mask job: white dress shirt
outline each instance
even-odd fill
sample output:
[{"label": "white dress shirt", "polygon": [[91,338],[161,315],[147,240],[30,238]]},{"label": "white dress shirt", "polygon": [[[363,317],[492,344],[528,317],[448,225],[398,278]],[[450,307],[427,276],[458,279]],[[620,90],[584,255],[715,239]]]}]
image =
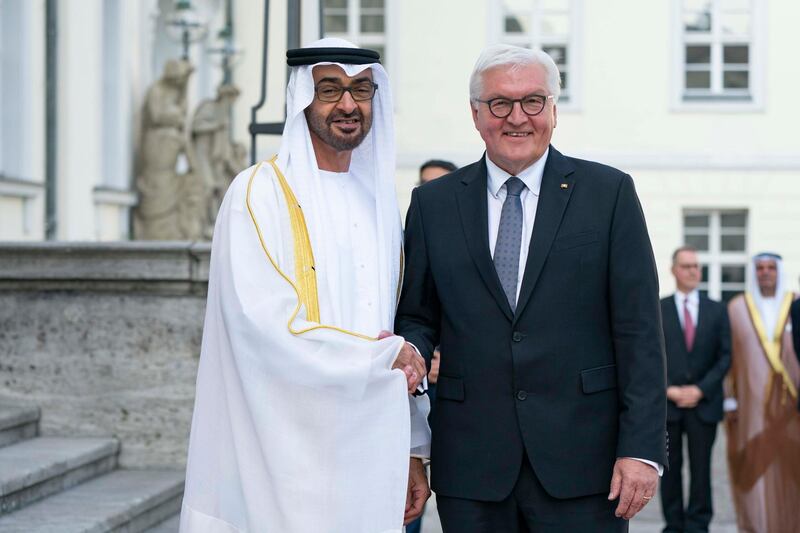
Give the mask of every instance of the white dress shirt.
[{"label": "white dress shirt", "polygon": [[685,330],[684,315],[684,302],[688,299],[688,307],[691,318],[696,330],[697,329],[699,313],[699,291],[696,289],[687,294],[677,290],[676,290],[674,298],[680,323],[682,329]]},{"label": "white dress shirt", "polygon": [[[549,152],[549,148],[540,159],[517,176],[526,186],[520,194],[523,213],[523,223],[521,239],[519,261],[519,272],[517,284],[517,297],[519,296],[523,275],[525,269],[539,197],[545,163]],[[487,179],[488,223],[490,253],[493,258],[499,229],[500,219],[503,204],[507,196],[507,189],[505,183],[512,175],[503,170],[490,160],[487,155],[486,160],[488,174]]]},{"label": "white dress shirt", "polygon": [[[528,254],[543,176],[544,168],[549,152],[549,147],[544,154],[532,165],[516,175],[526,186],[520,194],[523,213],[523,224],[521,237],[517,289],[517,299],[520,292]],[[507,195],[505,183],[511,175],[498,166],[486,155],[487,173],[488,231],[490,253],[493,258],[498,234],[502,207]],[[632,458],[652,466],[658,471],[660,477],[663,473],[663,466],[652,461],[636,458]]]}]

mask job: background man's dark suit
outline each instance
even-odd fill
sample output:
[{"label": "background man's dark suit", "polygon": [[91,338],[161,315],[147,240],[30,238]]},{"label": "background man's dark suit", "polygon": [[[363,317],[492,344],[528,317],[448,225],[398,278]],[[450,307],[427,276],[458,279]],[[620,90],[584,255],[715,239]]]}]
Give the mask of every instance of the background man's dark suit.
[{"label": "background man's dark suit", "polygon": [[515,315],[511,310],[494,267],[488,243],[487,200],[487,168],[483,159],[413,191],[407,218],[405,248],[407,267],[394,331],[418,347],[428,359],[438,343],[442,354],[436,402],[432,418],[432,488],[440,495],[484,501],[499,501],[510,495],[526,455],[545,492],[557,498],[572,498],[608,492],[613,466],[617,457],[638,457],[666,465],[665,438],[665,373],[656,270],[644,218],[630,177],[609,167],[564,156],[551,147],[545,166],[532,237]]},{"label": "background man's dark suit", "polygon": [[[668,401],[667,422],[670,444],[668,470],[661,482],[662,503],[668,529],[664,530],[678,532],[707,531],[712,515],[710,476],[711,450],[715,439],[718,422],[723,419],[723,394],[722,381],[730,365],[730,351],[731,341],[727,307],[700,295],[697,321],[692,352],[688,351],[674,296],[670,296],[660,300],[666,349],[668,386],[697,385],[704,395],[695,408],[679,409],[673,401]],[[683,434],[687,434],[690,464],[690,492],[688,508],[684,514],[683,491],[681,473],[683,446]]]},{"label": "background man's dark suit", "polygon": [[[800,299],[794,301],[790,309],[790,316],[792,324],[792,333],[794,349],[799,361],[800,361]],[[800,411],[800,398],[798,401],[798,408]]]}]

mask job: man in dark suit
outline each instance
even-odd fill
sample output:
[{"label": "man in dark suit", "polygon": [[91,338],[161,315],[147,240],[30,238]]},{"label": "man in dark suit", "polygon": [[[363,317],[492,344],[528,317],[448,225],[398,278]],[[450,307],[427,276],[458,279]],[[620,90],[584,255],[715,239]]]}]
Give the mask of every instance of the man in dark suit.
[{"label": "man in dark suit", "polygon": [[[790,318],[792,325],[792,331],[793,345],[799,362],[800,360],[800,299],[796,299],[792,304],[790,311]],[[798,410],[800,410],[800,397],[798,400]]]},{"label": "man in dark suit", "polygon": [[481,53],[469,84],[473,120],[486,145],[485,158],[413,191],[406,226],[406,271],[395,328],[429,360],[435,346],[440,345],[442,357],[432,418],[432,484],[445,533],[627,531],[627,523],[655,493],[660,466],[665,464],[665,373],[656,270],[643,216],[630,176],[607,166],[566,157],[550,146],[559,89],[558,68],[544,52],[497,44]]},{"label": "man in dark suit", "polygon": [[[662,508],[666,524],[664,533],[707,532],[713,513],[711,487],[711,455],[718,424],[723,419],[723,396],[722,381],[730,365],[730,349],[731,341],[728,314],[725,306],[700,295],[697,288],[701,280],[700,267],[695,249],[685,245],[673,253],[671,271],[676,281],[676,293],[661,300],[661,309],[667,361],[667,428],[671,445],[668,456],[669,463],[661,484]],[[687,435],[690,467],[690,488],[688,507],[684,509],[682,472],[683,434]]]}]

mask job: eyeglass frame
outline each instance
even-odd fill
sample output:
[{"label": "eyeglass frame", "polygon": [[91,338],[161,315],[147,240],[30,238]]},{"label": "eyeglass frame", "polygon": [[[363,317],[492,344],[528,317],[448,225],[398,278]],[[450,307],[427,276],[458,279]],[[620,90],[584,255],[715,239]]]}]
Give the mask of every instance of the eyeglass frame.
[{"label": "eyeglass frame", "polygon": [[346,92],[350,93],[350,95],[354,102],[364,102],[373,100],[379,87],[378,84],[371,81],[358,81],[355,85],[359,85],[369,83],[373,89],[372,94],[368,99],[357,99],[353,91],[356,87],[353,85],[346,86],[338,86],[341,91],[340,96],[335,100],[323,100],[320,98],[318,93],[319,85],[315,85],[314,88],[315,97],[321,102],[326,103],[336,103],[340,102]]},{"label": "eyeglass frame", "polygon": [[[537,116],[542,113],[546,106],[548,100],[554,99],[554,95],[548,95],[530,94],[518,99],[512,99],[505,97],[496,97],[488,100],[476,99],[475,101],[486,104],[492,116],[502,119],[506,118],[512,114],[513,112],[515,102],[520,104],[520,109],[528,116]],[[523,100],[527,99],[534,96],[543,98],[542,107],[538,112],[532,114],[527,112],[522,105]],[[499,116],[492,110],[492,102],[497,101],[498,100],[503,100],[511,103],[511,107],[507,115]]]}]

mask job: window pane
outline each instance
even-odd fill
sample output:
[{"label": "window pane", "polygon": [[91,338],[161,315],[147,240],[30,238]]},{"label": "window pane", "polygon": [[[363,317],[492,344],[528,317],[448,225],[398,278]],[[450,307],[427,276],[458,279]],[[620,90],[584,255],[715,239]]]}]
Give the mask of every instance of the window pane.
[{"label": "window pane", "polygon": [[686,32],[709,32],[711,28],[711,15],[710,11],[706,11],[684,12],[684,28]]},{"label": "window pane", "polygon": [[542,48],[553,60],[559,67],[559,68],[567,63],[567,48],[564,46],[551,46],[543,45]]},{"label": "window pane", "polygon": [[384,15],[361,15],[360,19],[361,23],[360,31],[363,33],[383,33],[384,29]]},{"label": "window pane", "polygon": [[745,71],[724,71],[723,76],[723,87],[727,89],[747,89],[749,86],[749,72]]},{"label": "window pane", "polygon": [[730,35],[745,35],[749,34],[750,28],[750,17],[748,13],[725,13],[720,16],[723,34]]},{"label": "window pane", "polygon": [[507,15],[505,19],[505,33],[528,33],[528,27],[527,23],[528,19],[524,17],[513,15]]},{"label": "window pane", "polygon": [[727,303],[732,299],[739,294],[743,292],[742,290],[723,290],[721,294],[723,303]]},{"label": "window pane", "polygon": [[710,71],[688,71],[686,74],[686,89],[710,89]]},{"label": "window pane", "polygon": [[710,11],[712,2],[712,0],[683,0],[683,9],[690,11]]},{"label": "window pane", "polygon": [[698,46],[693,45],[689,46],[686,46],[686,64],[709,64],[711,61],[711,47],[704,45]]},{"label": "window pane", "polygon": [[685,240],[686,244],[695,248],[699,251],[708,251],[709,247],[709,239],[708,235],[686,235]]},{"label": "window pane", "polygon": [[722,8],[726,10],[736,10],[741,11],[749,9],[751,0],[725,0],[722,4]]},{"label": "window pane", "polygon": [[708,265],[701,265],[701,282],[705,283],[706,282],[708,281],[708,275],[709,269]]},{"label": "window pane", "polygon": [[[564,91],[568,88],[567,79],[567,72],[563,71],[560,71],[560,75],[561,87],[562,91]],[[568,95],[567,95],[562,92],[561,97],[562,98],[566,100],[568,100]]]},{"label": "window pane", "polygon": [[721,238],[721,251],[745,251],[745,244],[746,240],[744,235],[722,235]]},{"label": "window pane", "polygon": [[749,48],[747,45],[733,45],[724,47],[724,63],[729,64],[748,64]]},{"label": "window pane", "polygon": [[361,8],[384,8],[384,0],[360,0]]},{"label": "window pane", "polygon": [[689,228],[709,228],[709,215],[705,214],[688,214],[684,216],[684,227]]},{"label": "window pane", "polygon": [[721,226],[724,228],[746,228],[746,213],[721,213]]},{"label": "window pane", "polygon": [[384,68],[388,68],[387,63],[385,52],[385,47],[382,45],[370,45],[365,47],[375,51],[379,54],[381,63]]},{"label": "window pane", "polygon": [[745,266],[741,265],[722,265],[721,270],[722,283],[745,283]]},{"label": "window pane", "polygon": [[347,31],[347,15],[325,15],[324,26],[325,33],[343,33]]},{"label": "window pane", "polygon": [[568,35],[569,31],[569,15],[553,14],[547,14],[542,18],[541,33],[544,35]]},{"label": "window pane", "polygon": [[347,0],[324,0],[324,7],[327,8],[346,8],[347,6]]},{"label": "window pane", "polygon": [[540,0],[540,5],[542,9],[549,10],[553,10],[568,11],[569,9],[570,0]]},{"label": "window pane", "polygon": [[523,16],[527,17],[530,11],[533,6],[531,0],[505,0],[502,2],[504,10],[507,14],[514,14]]}]

